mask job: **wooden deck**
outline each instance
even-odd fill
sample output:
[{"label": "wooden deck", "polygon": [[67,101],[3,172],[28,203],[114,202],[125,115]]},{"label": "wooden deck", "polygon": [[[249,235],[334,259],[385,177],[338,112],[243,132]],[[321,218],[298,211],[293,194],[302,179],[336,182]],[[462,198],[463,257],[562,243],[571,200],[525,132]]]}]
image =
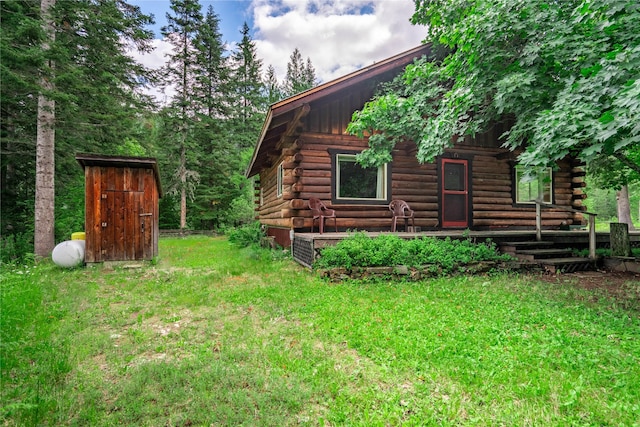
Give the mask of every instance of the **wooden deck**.
[{"label": "wooden deck", "polygon": [[[536,234],[535,230],[472,231],[468,230],[449,230],[445,231],[399,232],[394,233],[388,232],[363,232],[372,237],[393,234],[404,239],[410,239],[428,237],[464,239],[469,238],[477,242],[483,242],[489,240],[494,242],[499,246],[508,242],[523,242],[536,240]],[[334,245],[356,232],[326,232],[322,233],[295,233],[292,242],[292,253],[295,260],[304,266],[312,267],[314,261],[319,255],[320,250],[325,247]],[[551,242],[558,247],[568,247],[580,249],[589,248],[589,233],[585,230],[542,230],[542,241]],[[609,232],[596,232],[596,247],[601,248],[609,247]],[[640,247],[640,231],[630,231],[631,246]]]}]

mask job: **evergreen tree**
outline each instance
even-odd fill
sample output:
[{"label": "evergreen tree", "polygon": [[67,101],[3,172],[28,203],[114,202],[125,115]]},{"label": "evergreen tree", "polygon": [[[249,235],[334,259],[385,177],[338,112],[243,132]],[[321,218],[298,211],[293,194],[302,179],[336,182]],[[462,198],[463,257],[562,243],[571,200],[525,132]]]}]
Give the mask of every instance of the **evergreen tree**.
[{"label": "evergreen tree", "polygon": [[238,148],[242,149],[252,147],[256,133],[259,132],[267,100],[264,95],[264,86],[261,80],[261,72],[262,62],[257,56],[255,44],[249,33],[249,28],[245,21],[241,32],[242,38],[237,51],[232,54],[232,77],[234,100],[235,107],[231,116],[238,134],[243,135],[238,141]]},{"label": "evergreen tree", "polygon": [[309,89],[315,86],[316,83],[315,70],[309,57],[306,62],[303,61],[301,53],[298,48],[295,48],[290,57],[290,59],[287,65],[287,71],[283,89],[286,96],[291,96]]},{"label": "evergreen tree", "polygon": [[318,83],[315,73],[315,69],[311,62],[310,58],[307,56],[306,66],[303,71],[303,80],[308,87],[309,88],[315,87]]},{"label": "evergreen tree", "polygon": [[[43,61],[40,71],[40,86],[38,95],[37,116],[35,203],[34,252],[36,256],[46,258],[55,245],[54,225],[55,199],[55,187],[54,183],[55,169],[55,101],[52,96],[55,65],[53,60]],[[55,31],[52,10],[55,6],[55,0],[41,0],[41,16],[44,36],[42,40],[42,49],[46,57],[55,41]]]},{"label": "evergreen tree", "polygon": [[194,136],[197,146],[198,161],[195,168],[198,172],[200,180],[195,190],[194,197],[189,203],[190,221],[195,227],[208,229],[215,228],[218,224],[216,220],[219,208],[217,186],[223,186],[228,179],[225,174],[229,166],[229,160],[223,153],[229,151],[225,137],[228,127],[228,116],[233,105],[229,88],[229,62],[226,56],[220,30],[220,21],[212,6],[209,6],[206,16],[195,37],[195,45],[198,52],[196,67],[199,71],[192,94],[193,102],[201,104],[201,109],[194,125]]},{"label": "evergreen tree", "polygon": [[[216,94],[219,98],[228,100],[224,111],[220,111],[213,117],[201,117],[198,122],[196,136],[201,149],[199,161],[200,183],[197,187],[194,200],[189,204],[190,219],[195,226],[206,228],[217,228],[235,224],[242,206],[251,206],[252,195],[247,192],[249,186],[244,178],[245,160],[242,153],[254,144],[261,127],[262,117],[265,102],[260,77],[261,61],[257,59],[254,44],[249,35],[249,27],[245,24],[242,30],[242,40],[237,49],[231,53],[224,71],[228,70],[230,75],[224,74],[227,83],[218,85]],[[217,26],[211,27],[206,24],[201,27],[209,34],[219,34]],[[199,66],[207,68],[208,57],[201,57]]]},{"label": "evergreen tree", "polygon": [[169,126],[167,135],[170,139],[171,152],[167,153],[168,166],[176,173],[170,178],[169,190],[180,195],[180,228],[187,228],[187,196],[193,196],[193,191],[199,179],[199,175],[194,167],[197,162],[197,145],[194,139],[194,131],[193,126],[196,121],[196,115],[200,103],[193,102],[192,91],[195,86],[198,73],[198,51],[195,47],[194,41],[203,20],[200,3],[196,0],[171,0],[170,10],[174,13],[166,13],[168,25],[161,29],[162,33],[172,45],[173,49],[163,70],[164,84],[173,87],[176,92],[171,101],[169,107],[164,109],[165,125]]},{"label": "evergreen tree", "polygon": [[0,72],[0,91],[2,98],[0,105],[0,124],[1,174],[0,178],[1,222],[0,234],[3,238],[1,253],[3,261],[13,247],[20,246],[20,252],[33,252],[34,206],[33,201],[35,189],[35,147],[33,142],[36,134],[35,119],[37,105],[38,77],[42,56],[40,43],[42,32],[39,17],[39,4],[32,2],[15,2],[0,2],[0,7],[2,22],[0,26],[0,47],[1,51]]},{"label": "evergreen tree", "polygon": [[[266,102],[263,89],[264,86],[261,79],[262,69],[262,62],[258,57],[255,44],[249,33],[249,27],[245,21],[242,27],[241,33],[242,37],[238,49],[231,57],[231,63],[236,107],[232,117],[239,120],[243,125],[255,128],[255,118],[259,116],[264,110]],[[253,118],[254,124],[249,123]]]},{"label": "evergreen tree", "polygon": [[210,118],[220,118],[227,115],[228,103],[225,92],[229,77],[227,60],[224,55],[225,51],[221,33],[219,28],[220,22],[219,17],[214,11],[213,6],[209,6],[205,19],[196,32],[194,40],[196,51],[196,66],[198,70],[193,91],[200,96],[191,98],[202,105],[200,113]]},{"label": "evergreen tree", "polygon": [[[119,0],[80,0],[72,2],[44,3],[46,13],[40,14],[36,3],[24,1],[0,2],[2,13],[2,135],[2,236],[12,235],[21,241],[34,241],[34,200],[37,186],[40,190],[46,189],[46,196],[38,194],[36,205],[45,197],[49,201],[38,210],[55,215],[56,238],[67,238],[70,230],[78,231],[83,225],[83,175],[74,158],[74,153],[82,151],[112,152],[125,138],[137,110],[145,104],[135,90],[148,76],[147,70],[135,63],[127,51],[131,45],[144,50],[152,34],[142,28],[152,20],[137,8]],[[49,122],[40,128],[56,138],[37,157],[50,165],[47,173],[36,173],[36,125],[38,93],[44,96],[41,110],[49,115]],[[44,227],[36,241],[45,243],[37,252],[43,256],[48,255],[52,244],[50,227]],[[42,25],[47,17],[50,24],[43,30]],[[36,186],[36,174],[42,178]],[[51,191],[55,182],[55,196]],[[55,165],[55,176],[51,171]]]},{"label": "evergreen tree", "polygon": [[244,178],[245,169],[251,154],[251,149],[259,136],[267,103],[264,87],[261,77],[262,60],[258,59],[255,44],[251,38],[249,26],[245,22],[241,31],[242,38],[237,50],[231,55],[232,85],[235,102],[235,106],[229,119],[229,143],[232,148],[233,165],[225,182],[226,189],[220,188],[220,194],[224,196],[220,207],[222,220],[234,225],[253,216],[253,185]]},{"label": "evergreen tree", "polygon": [[273,65],[269,65],[266,72],[265,81],[265,88],[267,100],[270,105],[284,98],[284,93],[279,82],[277,78],[275,69]]}]

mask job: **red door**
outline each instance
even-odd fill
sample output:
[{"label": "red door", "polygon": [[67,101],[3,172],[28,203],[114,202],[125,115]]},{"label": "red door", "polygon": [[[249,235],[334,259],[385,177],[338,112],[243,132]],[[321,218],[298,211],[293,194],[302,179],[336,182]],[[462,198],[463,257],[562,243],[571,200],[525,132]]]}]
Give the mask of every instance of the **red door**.
[{"label": "red door", "polygon": [[468,160],[464,159],[441,159],[441,174],[440,178],[441,188],[441,216],[443,228],[454,227],[469,227],[470,209],[469,197]]}]

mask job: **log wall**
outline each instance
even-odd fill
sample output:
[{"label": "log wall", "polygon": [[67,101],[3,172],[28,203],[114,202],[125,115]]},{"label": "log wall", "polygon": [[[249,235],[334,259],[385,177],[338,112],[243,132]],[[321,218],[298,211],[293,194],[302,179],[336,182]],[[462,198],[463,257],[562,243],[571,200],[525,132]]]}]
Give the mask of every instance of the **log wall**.
[{"label": "log wall", "polygon": [[[332,204],[332,164],[329,150],[361,150],[367,148],[367,141],[344,134],[353,112],[361,108],[372,93],[370,88],[362,87],[349,95],[314,105],[302,122],[301,130],[287,142],[281,142],[278,153],[274,154],[270,167],[259,174],[262,192],[257,210],[260,221],[268,227],[301,229],[311,229],[312,217],[308,207],[308,199],[316,196],[337,212],[338,229],[389,230],[391,225],[391,215],[387,204]],[[514,167],[516,154],[501,148],[499,139],[506,128],[506,124],[497,124],[487,132],[473,139],[468,137],[455,143],[454,148],[446,151],[445,156],[470,159],[472,220],[470,226],[475,229],[530,229],[535,227],[535,205],[514,204]],[[406,200],[415,212],[415,225],[427,230],[440,228],[440,198],[436,164],[419,164],[415,158],[416,148],[412,143],[397,145],[393,152],[391,198]],[[554,204],[570,208],[582,210],[584,172],[580,165],[564,160],[553,173]],[[556,209],[544,209],[542,226],[552,228],[585,223],[582,215]],[[276,196],[276,170],[282,162],[284,170],[284,185],[282,197]]]},{"label": "log wall", "polygon": [[[345,204],[331,205],[332,193],[332,178],[330,149],[360,150],[366,148],[366,142],[350,136],[305,133],[296,140],[301,147],[296,156],[281,156],[271,169],[261,175],[264,202],[259,210],[259,217],[263,223],[270,226],[292,228],[310,228],[312,219],[307,203],[309,198],[317,197],[337,211],[339,229],[356,229],[379,230],[390,228],[391,215],[386,204],[376,205]],[[471,159],[472,229],[530,228],[535,226],[535,205],[514,205],[513,182],[513,161],[502,149],[476,146],[469,144],[460,144],[445,153],[451,157],[462,157]],[[406,200],[415,212],[415,225],[425,229],[436,229],[439,225],[439,202],[437,168],[436,164],[418,164],[411,146],[398,146],[393,152],[391,198]],[[572,173],[572,164],[565,160],[553,174],[554,204],[573,208],[581,208],[583,196],[581,185],[583,178]],[[582,223],[582,215],[555,209],[545,209],[543,215],[543,227],[555,227]],[[276,197],[276,168],[282,161],[284,168],[284,191],[281,197]]]}]

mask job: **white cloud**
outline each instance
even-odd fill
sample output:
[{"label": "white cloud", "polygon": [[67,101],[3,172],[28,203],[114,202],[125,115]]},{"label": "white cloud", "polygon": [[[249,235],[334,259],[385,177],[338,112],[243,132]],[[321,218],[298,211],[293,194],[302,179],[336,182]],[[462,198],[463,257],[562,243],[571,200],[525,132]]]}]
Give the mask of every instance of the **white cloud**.
[{"label": "white cloud", "polygon": [[[272,64],[280,81],[286,74],[286,66],[294,49],[299,49],[305,61],[309,57],[315,69],[317,78],[322,82],[326,82],[419,45],[426,34],[425,27],[411,25],[409,20],[414,11],[414,1],[408,0],[251,0],[250,10],[253,17],[254,40],[258,56],[263,62],[263,72]],[[149,54],[132,53],[141,63],[153,69],[159,68],[164,64],[166,54],[170,53],[172,47],[167,41],[156,39],[154,43],[155,49]],[[160,102],[170,96],[169,88],[164,95],[159,88],[155,88],[150,91]],[[244,16],[220,16],[221,21],[237,18],[245,20]]]},{"label": "white cloud", "polygon": [[296,47],[300,50],[305,60],[309,57],[316,71],[317,77],[324,82],[340,77],[348,73],[419,45],[426,33],[424,27],[411,26],[409,20],[414,11],[414,3],[410,0],[374,0],[370,1],[354,0],[321,1],[303,0],[252,0],[255,36],[258,55],[266,66],[273,65],[279,77],[283,79],[290,56]]},{"label": "white cloud", "polygon": [[166,59],[166,55],[171,52],[172,47],[169,42],[163,39],[155,39],[152,41],[153,49],[151,52],[143,54],[138,54],[136,55],[140,63],[145,66],[152,69],[158,69],[164,65]]},{"label": "white cloud", "polygon": [[[165,64],[167,55],[171,53],[172,47],[170,43],[164,39],[155,39],[152,41],[153,49],[147,53],[140,53],[134,49],[130,50],[130,55],[136,59],[139,63],[152,70],[158,70]],[[149,87],[144,90],[146,94],[154,96],[158,101],[164,103],[175,93],[174,89],[170,87],[164,90],[160,87]]]}]

